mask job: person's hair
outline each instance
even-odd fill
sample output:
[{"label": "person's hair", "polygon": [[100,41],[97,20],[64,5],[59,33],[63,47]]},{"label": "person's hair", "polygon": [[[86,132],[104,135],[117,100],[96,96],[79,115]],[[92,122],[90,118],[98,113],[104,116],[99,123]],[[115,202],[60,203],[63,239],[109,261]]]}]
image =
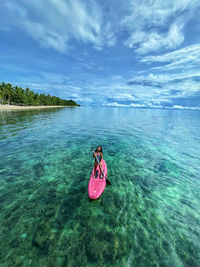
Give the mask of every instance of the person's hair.
[{"label": "person's hair", "polygon": [[103,153],[102,145],[101,147],[100,145],[96,148],[95,152],[97,152],[97,150],[100,146],[101,150],[100,152]]}]

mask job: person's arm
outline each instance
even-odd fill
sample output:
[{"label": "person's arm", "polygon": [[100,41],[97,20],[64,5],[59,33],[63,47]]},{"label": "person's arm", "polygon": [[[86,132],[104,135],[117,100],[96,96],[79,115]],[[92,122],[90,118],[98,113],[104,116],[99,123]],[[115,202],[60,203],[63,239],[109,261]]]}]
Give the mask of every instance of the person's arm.
[{"label": "person's arm", "polygon": [[95,156],[95,152],[93,152],[93,159]]}]

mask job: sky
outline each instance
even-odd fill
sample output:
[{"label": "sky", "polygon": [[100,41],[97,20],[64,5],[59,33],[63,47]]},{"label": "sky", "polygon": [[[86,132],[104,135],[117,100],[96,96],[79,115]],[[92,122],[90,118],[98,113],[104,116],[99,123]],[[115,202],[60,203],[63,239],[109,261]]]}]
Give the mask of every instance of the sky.
[{"label": "sky", "polygon": [[32,1],[22,0],[5,0],[0,2],[0,81],[9,82],[14,85],[18,85],[24,88],[28,87],[35,92],[54,95],[66,99],[72,99],[83,105],[160,108],[195,109],[200,109],[200,0],[194,0],[98,0],[36,0]]}]

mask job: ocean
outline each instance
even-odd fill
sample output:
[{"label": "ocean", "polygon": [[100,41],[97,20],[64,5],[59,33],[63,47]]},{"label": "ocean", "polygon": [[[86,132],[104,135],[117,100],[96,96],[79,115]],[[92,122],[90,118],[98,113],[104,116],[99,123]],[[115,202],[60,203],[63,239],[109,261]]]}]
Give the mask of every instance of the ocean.
[{"label": "ocean", "polygon": [[[190,110],[142,109],[105,107],[79,107],[72,108],[20,111],[0,111],[0,266],[38,266],[58,267],[89,266],[93,267],[106,266],[128,267],[137,266],[200,266],[200,111]],[[112,184],[107,186],[99,200],[89,201],[87,188],[94,162],[91,150],[99,145],[103,146],[104,158],[108,167],[108,177]]]}]

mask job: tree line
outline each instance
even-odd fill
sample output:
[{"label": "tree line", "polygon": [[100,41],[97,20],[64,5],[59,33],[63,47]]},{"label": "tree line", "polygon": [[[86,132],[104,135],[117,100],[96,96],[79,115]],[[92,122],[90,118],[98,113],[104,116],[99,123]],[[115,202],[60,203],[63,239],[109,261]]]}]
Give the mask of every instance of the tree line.
[{"label": "tree line", "polygon": [[19,106],[32,105],[36,105],[34,106],[41,105],[46,105],[53,106],[51,105],[69,106],[79,106],[75,101],[71,100],[65,100],[58,97],[44,94],[41,94],[35,93],[28,88],[24,89],[20,87],[16,86],[12,86],[10,83],[6,83],[2,82],[0,85],[0,103],[2,104],[21,105]]}]

